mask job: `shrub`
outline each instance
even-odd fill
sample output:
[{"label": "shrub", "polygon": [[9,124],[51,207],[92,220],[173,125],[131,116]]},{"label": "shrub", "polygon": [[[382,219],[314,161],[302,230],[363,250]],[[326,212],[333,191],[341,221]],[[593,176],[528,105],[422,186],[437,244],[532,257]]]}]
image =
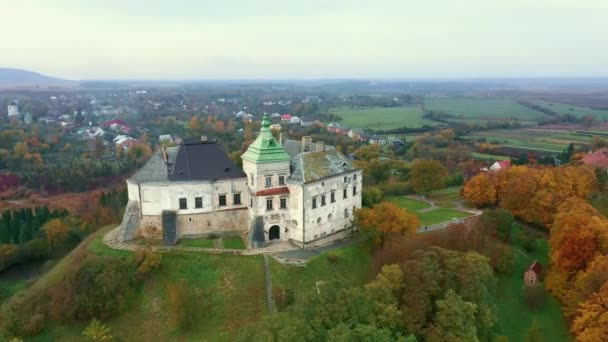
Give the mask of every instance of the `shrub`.
[{"label": "shrub", "polygon": [[45,316],[40,313],[36,313],[26,318],[22,328],[22,334],[26,336],[31,336],[39,334],[45,326],[47,321]]},{"label": "shrub", "polygon": [[96,319],[93,319],[87,327],[81,334],[88,340],[95,341],[106,341],[112,339],[110,328],[106,326]]},{"label": "shrub", "polygon": [[327,259],[329,263],[335,264],[339,262],[340,261],[340,257],[337,254],[333,253],[328,253],[327,255]]},{"label": "shrub", "polygon": [[381,185],[381,189],[384,193],[384,195],[402,195],[409,194],[413,193],[413,192],[412,188],[408,182],[395,182],[391,183],[386,183]]},{"label": "shrub", "polygon": [[107,319],[124,308],[128,297],[134,289],[132,265],[129,261],[116,258],[89,257],[78,270],[68,276],[66,280],[56,287],[49,290],[49,294],[52,299],[51,316],[61,320],[87,321],[95,317]]},{"label": "shrub", "polygon": [[295,294],[293,290],[292,289],[288,289],[276,288],[277,287],[273,288],[273,297],[278,310],[281,310],[288,306],[293,304],[295,300]]},{"label": "shrub", "polygon": [[160,253],[154,251],[149,247],[143,250],[138,250],[134,255],[134,261],[136,266],[138,267],[135,274],[138,279],[142,279],[146,277],[150,272],[160,267],[162,257]]}]

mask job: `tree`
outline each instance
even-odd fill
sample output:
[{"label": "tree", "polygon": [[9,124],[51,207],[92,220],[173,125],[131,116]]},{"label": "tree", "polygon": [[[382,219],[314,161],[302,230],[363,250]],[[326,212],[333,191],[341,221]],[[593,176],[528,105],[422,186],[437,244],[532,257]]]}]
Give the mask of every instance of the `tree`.
[{"label": "tree", "polygon": [[419,159],[414,161],[410,174],[409,181],[414,191],[419,194],[430,195],[433,190],[436,190],[444,187],[445,185],[444,181],[448,174],[447,169],[439,162],[435,160],[423,160]]},{"label": "tree", "polygon": [[511,234],[512,226],[515,220],[512,214],[506,210],[502,209],[490,209],[484,210],[480,218],[480,222],[486,232],[490,232],[494,233],[497,238],[504,242],[509,242],[511,238]]},{"label": "tree", "polygon": [[463,191],[463,195],[467,202],[471,203],[478,207],[482,207],[495,205],[497,202],[497,190],[491,178],[490,174],[486,173],[480,173],[467,181],[464,186]]},{"label": "tree", "polygon": [[355,212],[355,225],[367,231],[370,235],[376,239],[376,242],[382,244],[389,235],[411,235],[415,233],[419,226],[419,220],[417,216],[391,202],[382,202],[375,205],[371,208],[361,208]]},{"label": "tree", "polygon": [[430,328],[426,335],[426,341],[432,342],[449,341],[453,342],[460,341],[479,341],[475,324],[475,315],[477,308],[475,304],[463,300],[453,289],[447,290],[443,299],[436,302],[437,310],[434,321],[434,325]]},{"label": "tree", "polygon": [[11,240],[10,227],[9,223],[4,220],[3,219],[0,223],[0,244],[6,244],[10,243]]},{"label": "tree", "polygon": [[194,116],[190,118],[189,127],[191,131],[193,134],[197,134],[201,132],[201,125],[198,117]]},{"label": "tree", "polygon": [[82,334],[87,340],[96,341],[106,341],[112,339],[110,328],[105,325],[96,319],[93,319],[82,333]]},{"label": "tree", "polygon": [[587,300],[580,304],[579,308],[577,311],[578,315],[574,321],[572,327],[572,331],[576,337],[576,340],[582,342],[608,341],[608,282],[606,282],[598,292],[594,294]]},{"label": "tree", "polygon": [[382,190],[377,187],[365,187],[363,191],[362,192],[362,200],[363,206],[367,207],[371,207],[381,202],[383,195],[383,194]]},{"label": "tree", "polygon": [[528,330],[526,334],[526,342],[542,342],[545,340],[537,320],[535,319],[534,319]]},{"label": "tree", "polygon": [[67,236],[69,232],[69,228],[66,223],[61,219],[57,218],[49,221],[45,224],[43,228],[46,234],[49,245],[51,249],[55,249],[58,245],[64,241]]}]

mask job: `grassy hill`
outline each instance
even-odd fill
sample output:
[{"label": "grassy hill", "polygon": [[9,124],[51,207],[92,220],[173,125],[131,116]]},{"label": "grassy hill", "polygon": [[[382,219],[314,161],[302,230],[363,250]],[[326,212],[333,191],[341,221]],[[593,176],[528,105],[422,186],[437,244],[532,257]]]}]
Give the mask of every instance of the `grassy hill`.
[{"label": "grassy hill", "polygon": [[[173,251],[162,253],[162,265],[129,296],[126,309],[104,322],[110,328],[113,336],[125,341],[143,340],[148,341],[224,341],[247,340],[259,335],[265,328],[267,319],[272,316],[267,309],[263,256],[214,255],[199,253]],[[296,294],[294,303],[287,309],[299,311],[307,308],[311,296],[315,295],[317,281],[341,279],[347,284],[359,285],[367,281],[370,259],[369,253],[364,246],[358,244],[313,258],[306,267],[286,266],[272,260],[271,264],[275,289],[289,290]],[[109,249],[102,241],[102,237],[111,227],[106,228],[90,237],[29,288],[16,295],[21,298],[32,297],[54,286],[77,268],[81,260],[93,256],[130,260],[134,257],[132,252]],[[183,281],[197,293],[197,302],[191,303],[197,311],[191,328],[186,330],[176,329],[169,324],[168,301],[168,287]],[[81,333],[89,322],[75,323],[52,322],[39,335],[26,339],[33,341],[82,341]]]},{"label": "grassy hill", "polygon": [[416,106],[407,106],[403,107],[377,107],[361,109],[356,109],[344,108],[336,110],[333,114],[339,116],[343,119],[342,124],[352,128],[357,128],[379,130],[389,130],[403,127],[416,128],[426,125],[433,126],[437,126],[437,122],[423,118],[423,114],[420,108]]}]

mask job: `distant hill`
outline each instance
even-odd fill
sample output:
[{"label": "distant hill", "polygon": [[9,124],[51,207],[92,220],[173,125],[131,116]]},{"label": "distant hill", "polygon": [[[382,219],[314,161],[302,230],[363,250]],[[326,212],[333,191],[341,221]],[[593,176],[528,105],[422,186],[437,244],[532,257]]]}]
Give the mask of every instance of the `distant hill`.
[{"label": "distant hill", "polygon": [[56,86],[69,86],[75,84],[75,82],[57,78],[26,70],[6,68],[0,68],[0,88],[29,87],[33,86],[37,87]]}]

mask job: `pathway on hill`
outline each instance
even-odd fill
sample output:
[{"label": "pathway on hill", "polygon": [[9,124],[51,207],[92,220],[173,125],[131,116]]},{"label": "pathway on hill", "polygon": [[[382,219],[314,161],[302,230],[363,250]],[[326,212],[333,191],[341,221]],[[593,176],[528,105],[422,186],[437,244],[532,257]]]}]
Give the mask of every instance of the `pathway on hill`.
[{"label": "pathway on hill", "polygon": [[268,254],[264,254],[264,262],[265,276],[266,296],[267,304],[269,312],[273,313],[277,311],[273,296],[272,277],[269,258],[268,259]]}]

